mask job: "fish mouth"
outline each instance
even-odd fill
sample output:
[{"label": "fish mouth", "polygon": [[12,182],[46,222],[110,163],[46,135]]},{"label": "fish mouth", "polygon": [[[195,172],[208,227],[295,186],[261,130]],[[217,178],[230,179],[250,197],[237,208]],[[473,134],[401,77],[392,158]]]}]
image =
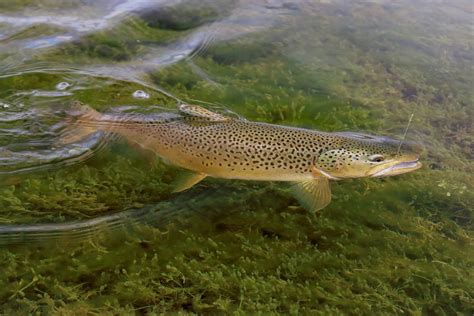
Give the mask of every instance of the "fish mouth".
[{"label": "fish mouth", "polygon": [[418,169],[422,167],[422,163],[417,160],[419,159],[416,159],[416,160],[404,162],[400,162],[398,163],[381,170],[375,173],[370,177],[383,177],[397,175],[413,171]]}]

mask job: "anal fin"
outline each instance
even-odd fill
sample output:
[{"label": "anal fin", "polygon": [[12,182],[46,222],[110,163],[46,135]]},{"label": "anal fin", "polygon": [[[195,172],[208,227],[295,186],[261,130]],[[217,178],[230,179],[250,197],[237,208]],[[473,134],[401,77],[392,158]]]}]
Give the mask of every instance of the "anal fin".
[{"label": "anal fin", "polygon": [[199,173],[191,171],[184,171],[177,177],[173,183],[174,188],[172,192],[174,193],[181,192],[189,188],[203,180],[207,175],[203,173]]},{"label": "anal fin", "polygon": [[317,211],[324,208],[330,203],[331,199],[331,191],[329,182],[328,178],[321,176],[312,179],[296,183],[292,186],[292,190],[295,197],[301,204],[305,208],[310,211]]}]

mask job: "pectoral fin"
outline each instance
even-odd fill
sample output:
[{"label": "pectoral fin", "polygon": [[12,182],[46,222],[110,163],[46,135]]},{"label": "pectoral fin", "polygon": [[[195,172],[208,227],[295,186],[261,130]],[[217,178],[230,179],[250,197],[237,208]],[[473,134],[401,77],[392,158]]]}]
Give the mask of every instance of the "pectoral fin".
[{"label": "pectoral fin", "polygon": [[175,193],[183,191],[189,188],[203,180],[207,175],[203,173],[198,173],[191,171],[185,171],[177,177],[173,183],[174,189],[173,188],[173,193]]},{"label": "pectoral fin", "polygon": [[298,182],[292,186],[293,193],[295,197],[301,204],[305,208],[310,211],[317,211],[324,208],[330,203],[331,199],[331,191],[329,181],[326,177],[317,177],[306,181]]}]

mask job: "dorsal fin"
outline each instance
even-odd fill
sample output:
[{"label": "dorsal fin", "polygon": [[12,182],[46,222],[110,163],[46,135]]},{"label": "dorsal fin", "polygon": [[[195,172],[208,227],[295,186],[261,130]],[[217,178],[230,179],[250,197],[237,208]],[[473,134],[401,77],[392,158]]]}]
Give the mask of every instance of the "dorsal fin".
[{"label": "dorsal fin", "polygon": [[210,121],[216,122],[227,121],[231,119],[231,118],[215,112],[213,112],[202,107],[197,105],[184,104],[180,104],[182,105],[179,105],[179,110],[184,114],[196,117],[203,118]]},{"label": "dorsal fin", "polygon": [[377,138],[377,137],[372,135],[356,132],[349,132],[345,131],[347,132],[336,132],[332,134],[337,135],[343,136],[355,138],[365,140],[369,140]]}]

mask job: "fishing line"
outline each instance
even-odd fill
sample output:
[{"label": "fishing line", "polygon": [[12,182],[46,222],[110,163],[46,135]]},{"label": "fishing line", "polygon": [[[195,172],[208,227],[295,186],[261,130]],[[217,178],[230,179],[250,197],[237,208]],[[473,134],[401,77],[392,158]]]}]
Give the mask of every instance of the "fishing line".
[{"label": "fishing line", "polygon": [[402,145],[406,138],[407,133],[409,129],[411,123],[414,116],[414,112],[412,112],[409,119],[408,123],[404,132],[402,140],[401,140],[397,151],[397,155],[398,155],[401,149]]}]

